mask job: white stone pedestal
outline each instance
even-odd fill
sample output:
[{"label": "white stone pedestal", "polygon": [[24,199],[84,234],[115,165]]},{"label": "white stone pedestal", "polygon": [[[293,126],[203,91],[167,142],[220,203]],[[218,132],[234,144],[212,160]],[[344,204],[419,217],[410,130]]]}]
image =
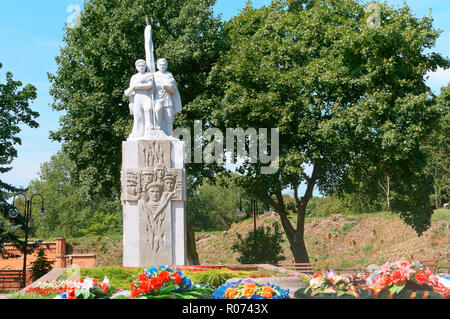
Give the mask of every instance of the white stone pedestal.
[{"label": "white stone pedestal", "polygon": [[121,197],[123,209],[123,266],[128,267],[146,267],[160,265],[186,265],[186,220],[185,216],[186,182],[184,164],[184,142],[177,139],[160,134],[143,139],[129,140],[122,143]]}]

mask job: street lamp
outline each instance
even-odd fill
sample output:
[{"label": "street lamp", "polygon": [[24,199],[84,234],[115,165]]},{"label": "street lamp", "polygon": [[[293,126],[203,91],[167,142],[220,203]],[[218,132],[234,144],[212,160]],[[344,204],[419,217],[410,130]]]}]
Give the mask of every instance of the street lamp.
[{"label": "street lamp", "polygon": [[33,199],[35,196],[39,196],[41,199],[41,206],[40,213],[45,215],[46,211],[44,208],[44,199],[42,195],[36,194],[32,195],[30,199],[28,199],[27,195],[23,194],[24,193],[20,193],[14,195],[12,203],[13,207],[9,211],[8,213],[11,218],[16,218],[19,214],[19,210],[14,206],[14,202],[17,196],[22,196],[25,201],[25,207],[24,211],[25,223],[24,227],[25,235],[25,240],[23,254],[24,252],[23,265],[23,276],[21,284],[21,288],[24,288],[26,284],[26,272],[28,240],[29,225],[29,221],[31,218],[31,214]]},{"label": "street lamp", "polygon": [[[251,214],[253,218],[254,234],[254,248],[253,246],[254,252],[254,263],[256,264],[258,263],[257,246],[257,238],[256,225],[257,205],[257,200],[252,197],[250,197],[251,206],[250,211],[251,209]],[[237,216],[240,217],[245,216],[245,211],[242,206],[242,199],[245,195],[239,194],[240,200],[239,204],[239,208],[237,210]]]}]

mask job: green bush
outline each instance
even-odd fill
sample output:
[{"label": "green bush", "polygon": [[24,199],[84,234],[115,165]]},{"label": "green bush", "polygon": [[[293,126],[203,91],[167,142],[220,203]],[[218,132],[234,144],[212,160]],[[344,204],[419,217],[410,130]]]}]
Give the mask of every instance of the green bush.
[{"label": "green bush", "polygon": [[273,264],[277,264],[284,259],[282,244],[284,240],[282,236],[284,234],[280,230],[280,225],[275,221],[272,226],[261,226],[256,229],[256,248],[255,245],[255,233],[253,230],[249,232],[243,238],[238,232],[237,239],[232,246],[231,250],[240,254],[240,256],[236,259],[243,264],[264,263]]},{"label": "green bush", "polygon": [[32,271],[31,277],[32,281],[35,281],[40,278],[46,274],[53,268],[52,266],[54,262],[55,261],[49,261],[45,255],[45,251],[42,247],[38,252],[37,258],[34,262],[30,263],[32,264],[31,272]]}]

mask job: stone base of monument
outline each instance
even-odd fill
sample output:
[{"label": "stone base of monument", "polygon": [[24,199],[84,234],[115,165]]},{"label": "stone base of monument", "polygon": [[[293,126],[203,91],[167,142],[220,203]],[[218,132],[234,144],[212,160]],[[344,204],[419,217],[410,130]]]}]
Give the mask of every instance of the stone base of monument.
[{"label": "stone base of monument", "polygon": [[145,267],[157,265],[186,265],[186,230],[185,219],[186,183],[184,164],[184,142],[172,137],[154,132],[153,136],[147,136],[143,138],[126,140],[122,145],[121,197],[123,209],[123,267]]},{"label": "stone base of monument", "polygon": [[179,141],[179,140],[171,136],[166,135],[166,133],[164,131],[160,130],[151,130],[147,132],[146,132],[144,136],[142,137],[130,137],[126,140],[128,141],[132,141],[149,140],[168,140]]}]

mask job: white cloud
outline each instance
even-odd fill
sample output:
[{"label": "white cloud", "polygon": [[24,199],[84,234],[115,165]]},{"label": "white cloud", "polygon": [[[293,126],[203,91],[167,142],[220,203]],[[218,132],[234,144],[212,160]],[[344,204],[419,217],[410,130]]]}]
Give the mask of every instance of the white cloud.
[{"label": "white cloud", "polygon": [[432,90],[435,94],[440,94],[440,91],[441,87],[447,86],[450,81],[450,69],[445,70],[441,68],[437,68],[439,69],[435,72],[431,72],[427,73],[426,78],[426,82],[427,84]]}]

